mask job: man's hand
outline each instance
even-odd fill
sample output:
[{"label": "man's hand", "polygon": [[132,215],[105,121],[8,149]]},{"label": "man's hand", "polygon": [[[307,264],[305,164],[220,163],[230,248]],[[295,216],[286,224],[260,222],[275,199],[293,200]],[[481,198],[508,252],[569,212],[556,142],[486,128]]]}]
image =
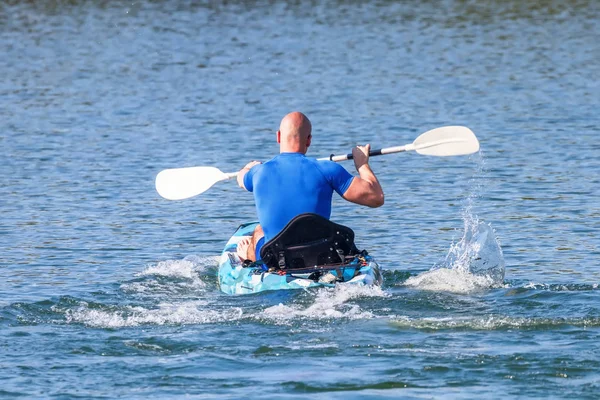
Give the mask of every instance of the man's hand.
[{"label": "man's hand", "polygon": [[251,161],[244,167],[243,167],[241,171],[246,170],[250,171],[249,170],[256,165],[258,165],[262,163],[261,161]]},{"label": "man's hand", "polygon": [[375,175],[368,164],[370,148],[369,144],[362,146],[356,146],[352,151],[355,166],[360,176],[353,179],[351,184],[342,197],[351,202],[371,207],[381,207],[384,203],[384,194],[380,184]]},{"label": "man's hand", "polygon": [[370,144],[363,146],[357,146],[352,149],[352,153],[355,166],[357,171],[360,172],[359,169],[364,165],[368,164],[370,148]]},{"label": "man's hand", "polygon": [[262,163],[259,161],[251,161],[237,173],[237,180],[238,184],[242,189],[246,189],[244,185],[244,177],[249,170],[253,167]]}]

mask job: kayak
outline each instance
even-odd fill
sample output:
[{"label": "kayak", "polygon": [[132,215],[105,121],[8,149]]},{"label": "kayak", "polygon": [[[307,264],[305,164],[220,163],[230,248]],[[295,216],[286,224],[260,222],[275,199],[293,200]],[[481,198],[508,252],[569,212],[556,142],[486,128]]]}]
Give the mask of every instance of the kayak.
[{"label": "kayak", "polygon": [[[232,295],[257,293],[272,290],[305,289],[315,287],[332,287],[338,285],[381,285],[382,279],[380,268],[373,257],[365,251],[359,252],[353,251],[357,254],[345,254],[339,259],[335,260],[336,253],[325,259],[321,252],[317,257],[308,250],[319,248],[323,250],[323,243],[328,239],[312,240],[308,246],[289,246],[285,251],[278,251],[279,259],[275,260],[269,256],[268,247],[270,242],[265,245],[261,252],[262,260],[253,263],[247,260],[241,260],[237,253],[237,245],[243,239],[251,236],[259,222],[251,222],[240,225],[225,246],[219,261],[218,272],[218,281],[222,292]],[[308,225],[314,232],[314,220],[315,216],[311,214],[303,227],[299,227],[293,234],[292,238],[298,238],[298,234],[306,236]],[[330,222],[321,217],[316,216],[324,223],[332,225],[334,230],[339,234],[339,228],[351,229]],[[302,247],[301,260],[293,252]],[[292,255],[286,264],[282,258],[284,254]],[[333,244],[325,243],[329,250],[333,250]],[[352,232],[352,248],[355,249]],[[336,246],[340,240],[336,238],[334,242]],[[336,248],[338,254],[344,251]],[[275,247],[280,245],[276,242]]]}]

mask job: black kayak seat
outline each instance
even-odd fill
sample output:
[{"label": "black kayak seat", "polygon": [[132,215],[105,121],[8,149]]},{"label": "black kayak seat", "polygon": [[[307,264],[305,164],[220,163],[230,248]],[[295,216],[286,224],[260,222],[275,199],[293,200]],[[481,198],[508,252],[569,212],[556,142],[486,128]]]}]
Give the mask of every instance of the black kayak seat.
[{"label": "black kayak seat", "polygon": [[263,263],[271,269],[291,270],[308,268],[318,266],[337,265],[344,264],[347,257],[351,257],[360,253],[354,243],[354,232],[350,228],[330,221],[322,216],[311,213],[305,213],[294,218],[286,225],[284,229],[262,247],[260,254]]}]

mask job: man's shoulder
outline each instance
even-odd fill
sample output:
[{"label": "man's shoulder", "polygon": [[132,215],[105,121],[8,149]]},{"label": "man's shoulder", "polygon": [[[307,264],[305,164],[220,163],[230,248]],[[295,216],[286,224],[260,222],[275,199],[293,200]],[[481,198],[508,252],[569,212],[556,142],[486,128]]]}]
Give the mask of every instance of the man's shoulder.
[{"label": "man's shoulder", "polygon": [[344,169],[341,165],[333,161],[327,160],[311,159],[319,168],[325,171],[334,171],[332,172],[338,171],[342,169]]},{"label": "man's shoulder", "polygon": [[258,165],[259,166],[262,168],[272,166],[276,166],[279,162],[276,156]]}]

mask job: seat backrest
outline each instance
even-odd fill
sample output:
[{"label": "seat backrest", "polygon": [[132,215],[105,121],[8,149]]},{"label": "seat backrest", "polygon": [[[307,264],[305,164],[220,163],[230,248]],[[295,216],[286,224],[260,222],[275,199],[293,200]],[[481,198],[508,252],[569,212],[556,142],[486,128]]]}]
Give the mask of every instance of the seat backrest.
[{"label": "seat backrest", "polygon": [[332,222],[317,214],[308,213],[299,215],[289,222],[281,232],[263,246],[260,252],[261,259],[269,268],[290,270],[344,263],[346,256],[352,256],[359,253],[354,243],[354,232],[349,228]]}]

